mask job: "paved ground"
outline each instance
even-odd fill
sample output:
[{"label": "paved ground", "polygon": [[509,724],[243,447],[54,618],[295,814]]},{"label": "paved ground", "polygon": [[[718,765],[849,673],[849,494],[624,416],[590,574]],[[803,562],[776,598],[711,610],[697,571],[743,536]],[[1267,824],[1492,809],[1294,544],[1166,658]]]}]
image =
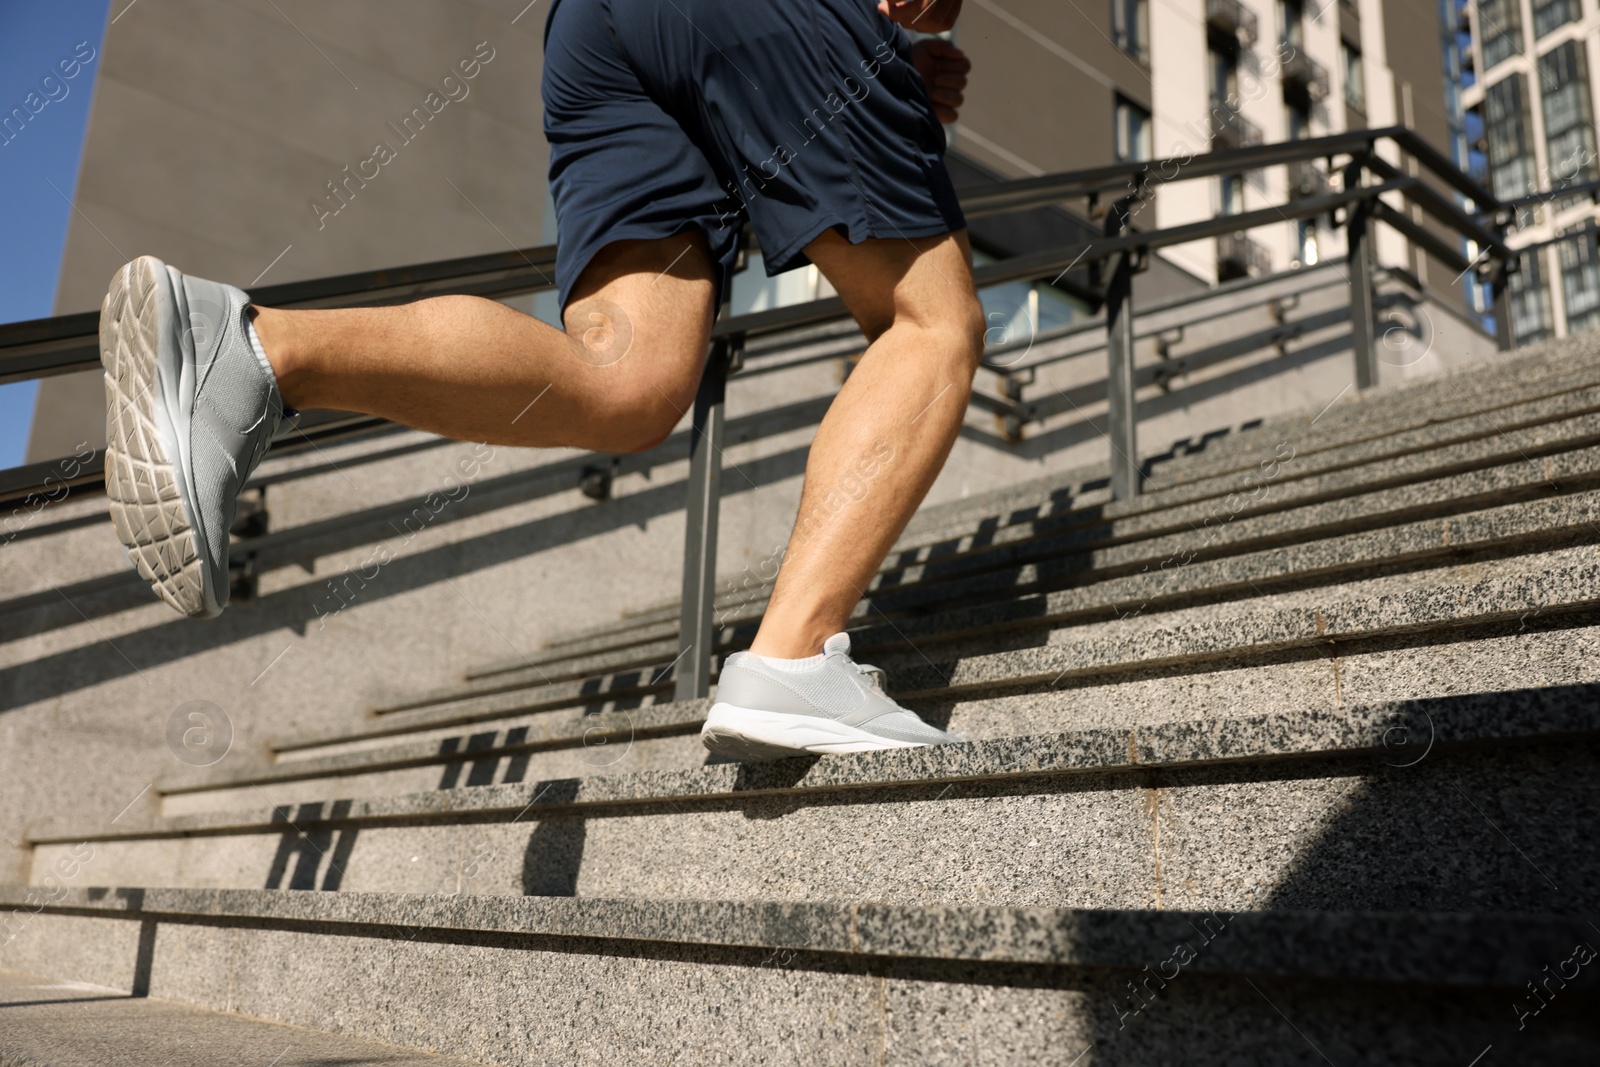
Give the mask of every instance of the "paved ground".
[{"label": "paved ground", "polygon": [[0,970],[0,1067],[298,1067],[389,1065],[396,1067],[470,1067],[470,1061],[435,1055],[147,998],[135,998],[122,991],[76,982],[59,982],[18,971]]}]

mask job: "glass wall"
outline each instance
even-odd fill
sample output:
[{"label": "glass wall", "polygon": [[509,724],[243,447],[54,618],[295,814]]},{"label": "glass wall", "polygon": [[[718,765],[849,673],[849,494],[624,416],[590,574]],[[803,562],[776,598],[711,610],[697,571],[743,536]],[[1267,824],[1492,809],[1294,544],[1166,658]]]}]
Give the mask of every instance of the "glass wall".
[{"label": "glass wall", "polygon": [[1542,253],[1536,252],[1523,255],[1520,259],[1520,269],[1509,277],[1508,286],[1515,340],[1518,346],[1535,342],[1550,337],[1554,328],[1550,297],[1543,283]]},{"label": "glass wall", "polygon": [[1538,62],[1542,93],[1542,106],[1551,184],[1588,180],[1596,173],[1595,133],[1591,112],[1587,66],[1583,41],[1569,41],[1541,57]]},{"label": "glass wall", "polygon": [[1581,16],[1580,4],[1577,0],[1534,0],[1533,13],[1534,35],[1536,39],[1541,38],[1568,23],[1578,20]]},{"label": "glass wall", "polygon": [[1478,23],[1485,71],[1512,55],[1523,53],[1520,0],[1478,0]]},{"label": "glass wall", "polygon": [[1600,264],[1596,246],[1596,232],[1592,226],[1582,227],[1587,236],[1558,244],[1568,334],[1600,329]]},{"label": "glass wall", "polygon": [[1525,79],[1522,75],[1513,75],[1489,86],[1485,93],[1484,107],[1491,187],[1496,196],[1503,200],[1516,198],[1536,190],[1536,164],[1528,113]]},{"label": "glass wall", "polygon": [[[1091,311],[1087,305],[1050,285],[1016,282],[983,288],[979,294],[986,321],[985,344],[990,347],[1006,344],[1015,344],[1021,347],[995,357],[993,361],[999,366],[1011,366],[1021,361],[1035,338],[1090,317]],[[995,262],[994,256],[975,249],[973,253],[974,266]]]}]

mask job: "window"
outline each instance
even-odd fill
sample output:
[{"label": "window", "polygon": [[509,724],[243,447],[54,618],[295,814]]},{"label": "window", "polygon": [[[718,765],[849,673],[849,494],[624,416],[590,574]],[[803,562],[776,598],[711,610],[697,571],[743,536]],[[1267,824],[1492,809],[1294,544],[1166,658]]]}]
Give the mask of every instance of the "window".
[{"label": "window", "polygon": [[1319,261],[1318,241],[1316,223],[1312,220],[1299,220],[1296,224],[1296,250],[1294,267],[1314,267]]},{"label": "window", "polygon": [[1148,62],[1148,0],[1112,0],[1113,37],[1118,48],[1142,62]]},{"label": "window", "polygon": [[1487,70],[1512,55],[1523,53],[1520,0],[1478,0],[1478,25],[1483,54],[1484,66]]},{"label": "window", "polygon": [[1533,7],[1534,38],[1541,38],[1570,22],[1577,21],[1581,16],[1578,0],[1534,0]]},{"label": "window", "polygon": [[1209,67],[1209,90],[1213,111],[1220,107],[1235,111],[1238,101],[1238,71],[1237,54],[1213,48],[1208,51]]},{"label": "window", "polygon": [[1360,49],[1347,41],[1341,41],[1341,47],[1343,64],[1344,88],[1344,96],[1346,104],[1350,109],[1365,113],[1364,76]]},{"label": "window", "polygon": [[1590,226],[1584,228],[1585,237],[1562,242],[1558,245],[1568,333],[1584,332],[1600,328],[1600,256],[1597,252],[1595,230]]},{"label": "window", "polygon": [[1298,101],[1286,102],[1288,140],[1296,140],[1308,138],[1311,134],[1310,127],[1311,119],[1308,101]]},{"label": "window", "polygon": [[1517,344],[1522,345],[1543,340],[1551,334],[1552,316],[1550,297],[1544,286],[1542,276],[1542,253],[1534,252],[1521,256],[1518,270],[1508,277],[1508,291],[1514,334]]},{"label": "window", "polygon": [[1244,210],[1244,189],[1245,181],[1242,173],[1232,175],[1224,175],[1219,178],[1220,193],[1218,214],[1224,216],[1241,214]]},{"label": "window", "polygon": [[1303,25],[1304,7],[1303,0],[1279,0],[1279,8],[1283,29],[1282,40],[1296,49],[1303,47]]},{"label": "window", "polygon": [[1535,163],[1528,116],[1523,75],[1513,75],[1491,85],[1485,93],[1485,120],[1492,191],[1501,199],[1513,199],[1535,190]]},{"label": "window", "polygon": [[1147,110],[1128,100],[1118,97],[1115,106],[1115,153],[1118,161],[1143,161],[1151,158],[1151,116]]},{"label": "window", "polygon": [[[1029,340],[1089,317],[1090,311],[1088,305],[1051,285],[1015,282],[982,288],[979,294],[986,324],[985,341],[990,346],[1020,342],[1024,346],[998,358],[999,366],[1013,365],[1025,355]],[[996,258],[978,249],[973,249],[973,264],[979,266],[996,262]]]},{"label": "window", "polygon": [[1596,146],[1590,106],[1587,67],[1583,42],[1570,41],[1539,58],[1539,75],[1544,88],[1542,106],[1545,129],[1550,184],[1554,185],[1586,180],[1596,172]]}]

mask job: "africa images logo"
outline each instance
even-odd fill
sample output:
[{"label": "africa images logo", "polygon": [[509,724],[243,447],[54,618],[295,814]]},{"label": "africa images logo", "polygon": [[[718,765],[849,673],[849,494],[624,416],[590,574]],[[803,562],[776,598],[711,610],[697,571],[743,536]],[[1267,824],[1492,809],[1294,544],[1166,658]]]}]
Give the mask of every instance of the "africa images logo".
[{"label": "africa images logo", "polygon": [[341,168],[343,177],[325,182],[327,196],[308,199],[308,204],[321,230],[325,228],[327,219],[340,214],[366,185],[379,177],[383,169],[399,157],[399,150],[412,142],[452,102],[463,102],[470,94],[471,88],[469,84],[497,54],[486,40],[478,44],[472,56],[459,61],[441,81],[442,96],[438,90],[429,92],[397,125],[392,121],[387,125],[395,134],[396,145],[382,139],[374,145],[369,155],[356,163],[353,172],[350,164]]},{"label": "africa images logo", "polygon": [[86,40],[78,43],[71,54],[58,60],[52,70],[39,79],[38,90],[28,92],[19,106],[12,107],[0,120],[0,147],[7,147],[22,133],[29,123],[52,103],[57,103],[67,98],[71,90],[70,84],[97,55],[96,49]]}]

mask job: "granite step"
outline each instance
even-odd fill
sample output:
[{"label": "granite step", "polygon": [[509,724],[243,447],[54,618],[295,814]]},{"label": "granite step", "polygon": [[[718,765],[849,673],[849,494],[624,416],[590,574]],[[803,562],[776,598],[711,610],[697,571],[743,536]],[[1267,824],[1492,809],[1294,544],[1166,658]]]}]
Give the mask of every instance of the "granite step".
[{"label": "granite step", "polygon": [[1002,486],[992,491],[927,509],[912,520],[904,536],[929,541],[956,525],[1031,507],[1066,492],[1075,497],[1093,496],[1120,514],[1161,506],[1170,494],[1182,494],[1198,484],[1232,478],[1258,468],[1284,442],[1292,443],[1298,456],[1319,461],[1325,452],[1359,450],[1372,457],[1411,449],[1417,440],[1471,439],[1482,434],[1484,425],[1516,421],[1514,411],[1540,405],[1559,405],[1570,395],[1587,391],[1600,383],[1600,366],[1587,366],[1557,379],[1507,383],[1502,379],[1480,395],[1447,397],[1424,405],[1401,389],[1393,396],[1398,418],[1377,418],[1376,404],[1390,397],[1386,390],[1333,408],[1308,409],[1276,417],[1168,461],[1175,477],[1150,475],[1140,496],[1128,501],[1110,501],[1104,462]]},{"label": "granite step", "polygon": [[[1165,573],[1140,573],[1043,593],[1018,588],[1016,601],[942,613],[939,632],[954,636],[1000,625],[1023,629],[1019,616],[1038,626],[1148,617],[1157,612],[1282,593],[1391,574],[1415,573],[1438,567],[1594,544],[1599,533],[1594,518],[1600,492],[1485,510],[1441,522],[1431,521],[1213,560],[1196,561]],[[533,708],[558,710],[561,700],[544,701],[534,689],[529,696],[515,690],[386,716],[350,730],[280,740],[273,746],[279,751],[314,749],[437,728],[464,726],[506,718]],[[600,712],[609,705],[606,679],[599,679],[577,706]],[[898,630],[915,648],[923,633],[913,625]],[[636,700],[637,686],[630,680],[623,688]]]},{"label": "granite step", "polygon": [[209,812],[113,825],[33,827],[34,882],[78,856],[99,881],[208,887],[774,900],[868,899],[899,903],[1256,909],[1272,901],[1299,908],[1582,911],[1600,904],[1600,853],[1591,840],[1600,819],[1595,757],[1600,754],[1599,683],[991,739],[947,747],[538,781]]},{"label": "granite step", "polygon": [[[855,610],[857,619],[885,621],[864,627],[858,643],[862,655],[881,656],[875,649],[978,637],[986,632],[1142,614],[1150,609],[1237,598],[1287,588],[1333,583],[1392,569],[1418,569],[1485,553],[1515,554],[1600,538],[1600,491],[1566,492],[1600,480],[1600,447],[1443,479],[1423,487],[1405,487],[1231,523],[1204,534],[1186,533],[1122,543],[916,588],[881,593]],[[476,683],[440,688],[415,701],[386,704],[363,734],[394,733],[422,726],[478,722],[538,707],[599,706],[608,698],[635,698],[669,689],[672,663],[583,679],[549,682],[539,669],[500,675],[486,691]],[[1489,501],[1510,499],[1519,502],[1484,508]]]},{"label": "granite step", "polygon": [[[1588,547],[1435,572],[1428,583],[1393,577],[1240,602],[1222,613],[1212,607],[1017,635],[1000,651],[990,639],[966,648],[945,648],[936,660],[920,649],[886,660],[896,698],[973,737],[988,738],[1082,723],[1131,725],[1161,719],[1176,705],[1196,710],[1197,673],[1224,674],[1229,688],[1283,694],[1286,685],[1301,699],[1361,699],[1361,658],[1393,663],[1399,657],[1423,677],[1462,676],[1462,645],[1475,640],[1497,667],[1493,678],[1473,674],[1472,684],[1498,689],[1600,679],[1573,675],[1567,665],[1583,649],[1600,655],[1600,631],[1587,624],[1600,609],[1600,576]],[[707,759],[696,737],[710,700],[515,716],[466,733],[446,728],[289,750],[267,765],[227,764],[156,784],[169,815],[228,803],[283,802],[322,796],[318,789],[358,795],[544,777],[693,766]],[[1234,698],[1230,705],[1204,707],[1219,716],[1258,708],[1254,700]],[[1006,703],[1010,696],[1026,697],[1026,713]]]},{"label": "granite step", "polygon": [[59,959],[56,979],[14,970],[0,970],[0,1067],[216,1067],[223,1064],[248,1064],[269,1067],[329,1067],[336,1064],[381,1064],[396,1067],[472,1067],[481,1062],[250,1017],[222,1008],[209,1008],[149,997],[134,974],[120,987],[61,979]]},{"label": "granite step", "polygon": [[[1342,514],[1398,504],[1411,509],[1382,512],[1371,523],[1446,514],[1482,501],[1507,502],[1519,493],[1572,491],[1600,477],[1600,392],[1594,390],[1589,397],[1596,412],[1549,426],[1497,432],[1488,438],[1358,468],[1347,468],[1285,484],[1263,504],[1220,509],[1215,502],[1198,502],[1124,518],[1087,516],[1082,513],[1046,516],[990,534],[972,534],[950,552],[906,554],[893,558],[871,585],[874,612],[888,607],[880,601],[904,589],[955,579],[967,572],[1010,566],[1098,547],[1166,537],[1206,539],[1201,531],[1221,520],[1231,529],[1248,519],[1292,512],[1295,535],[1313,537],[1324,531],[1359,528],[1363,520]],[[520,662],[470,670],[466,682],[380,705],[379,712],[415,707],[465,693],[490,692],[527,683],[527,679],[564,680],[630,669],[659,669],[678,655],[676,617],[636,631],[627,644],[597,640],[589,646],[568,646]],[[714,637],[716,651],[724,653],[748,646],[765,605],[768,585],[743,590],[742,598],[725,598]]]},{"label": "granite step", "polygon": [[[1586,390],[1509,409],[1501,419],[1469,435],[1447,435],[1435,426],[1413,431],[1389,453],[1371,454],[1371,442],[1277,464],[1267,500],[1254,505],[1247,497],[1260,492],[1232,477],[1215,485],[1197,481],[1166,494],[1116,502],[1081,498],[1054,485],[1053,496],[1041,485],[1036,496],[1012,500],[1013,508],[1003,518],[993,514],[965,515],[918,546],[905,536],[869,589],[907,582],[907,570],[957,556],[962,567],[989,551],[1011,550],[1075,528],[1116,528],[1158,530],[1163,520],[1178,529],[1183,517],[1194,523],[1241,517],[1340,498],[1346,494],[1407,485],[1506,462],[1526,461],[1595,443],[1600,389]],[[543,669],[594,654],[612,654],[643,663],[661,642],[677,638],[677,605],[668,605],[583,637],[565,639],[524,660],[490,662],[463,672],[468,683],[537,664]],[[734,624],[749,624],[759,618],[771,585],[756,574],[723,578],[718,597],[718,618]]]},{"label": "granite step", "polygon": [[1159,487],[1188,476],[1166,477],[1162,466],[1174,471],[1203,470],[1206,464],[1237,462],[1262,446],[1263,439],[1308,427],[1315,419],[1316,435],[1332,442],[1381,435],[1439,419],[1461,418],[1476,411],[1489,412],[1499,405],[1558,393],[1565,388],[1600,381],[1600,348],[1590,338],[1575,345],[1549,349],[1544,359],[1523,348],[1515,356],[1499,356],[1448,372],[1397,382],[1364,392],[1357,391],[1352,380],[1343,392],[1305,408],[1269,415],[1238,431],[1194,439],[1180,439],[1170,459],[1161,459],[1151,473]]},{"label": "granite step", "polygon": [[[1579,347],[1589,359],[1558,358],[1564,377],[1545,383],[1536,372],[1538,360],[1519,359],[1516,367],[1530,378],[1506,383],[1504,363],[1490,362],[1479,368],[1486,382],[1464,402],[1458,395],[1451,409],[1420,403],[1419,389],[1445,389],[1460,393],[1455,375],[1399,385],[1333,410],[1360,408],[1347,416],[1360,425],[1337,439],[1344,446],[1382,441],[1368,407],[1393,393],[1401,417],[1392,433],[1424,431],[1449,417],[1485,420],[1503,409],[1592,387],[1600,381],[1600,353],[1590,354],[1593,344]],[[1103,463],[1019,483],[988,493],[926,509],[914,518],[892,555],[909,550],[918,550],[987,523],[997,529],[1009,524],[1003,517],[1018,511],[1027,522],[1035,508],[1049,509],[1051,502],[1065,498],[1072,507],[1105,505],[1112,515],[1130,514],[1166,506],[1163,493],[1189,487],[1185,483],[1165,484],[1130,502],[1110,502]],[[568,646],[624,634],[636,626],[676,622],[678,605],[674,600],[628,613],[624,618],[552,638],[546,651],[553,652]],[[1249,449],[1270,451],[1283,437],[1304,437],[1321,412],[1299,412],[1265,421],[1262,426],[1222,439],[1226,442],[1245,441]],[[1210,476],[1242,475],[1257,465],[1260,455],[1245,461],[1228,460],[1224,470],[1210,472]],[[524,664],[517,661],[468,669],[469,676]],[[1198,463],[1195,452],[1172,461]],[[1300,451],[1310,456],[1316,451],[1308,445]],[[1225,495],[1236,487],[1230,485],[1217,495]]]},{"label": "granite step", "polygon": [[1014,594],[1033,584],[1048,589],[1185,566],[1283,547],[1307,549],[1348,537],[1431,523],[1436,526],[1465,522],[1499,504],[1583,500],[1600,480],[1599,446],[1467,472],[1400,486],[1239,518],[1216,515],[1215,525],[1099,544],[1084,533],[1050,538],[1021,550],[989,553],[981,569],[947,565],[913,570],[922,581],[872,592],[872,608],[890,616]]},{"label": "granite step", "polygon": [[[1414,638],[1326,643],[1284,653],[1247,656],[1203,665],[1131,671],[1111,676],[1071,676],[1025,685],[1004,684],[915,702],[928,717],[981,740],[1085,728],[1152,725],[1180,718],[1233,719],[1291,705],[1323,711],[1371,701],[1482,693],[1512,688],[1600,683],[1600,626],[1553,625],[1543,617],[1532,624],[1509,623],[1498,632],[1468,631]],[[272,765],[205,786],[190,781],[161,796],[161,815],[178,816],[252,806],[318,803],[331,796],[362,797],[565,778],[690,769],[727,762],[707,755],[697,737],[706,706],[671,703],[578,721],[569,736],[529,748],[519,726],[468,735],[472,751],[462,758],[439,757],[439,741],[406,741],[395,746]]]},{"label": "granite step", "polygon": [[[1081,1064],[1091,1048],[1096,1065],[1162,1062],[1180,1036],[1186,1064],[1279,1064],[1297,1062],[1464,1065],[1493,1048],[1524,1063],[1587,1064],[1600,1029],[1594,968],[1575,965],[1575,947],[1594,943],[1588,923],[1569,915],[1452,913],[1429,908],[1392,912],[1183,909],[1104,911],[1059,907],[945,907],[877,902],[646,901],[117,887],[72,889],[34,915],[12,952],[41,973],[124,986],[142,969],[153,996],[499,1063],[914,1064]],[[1553,999],[1533,999],[1523,985],[1566,963],[1577,968]],[[292,960],[303,980],[292,984],[261,980]],[[26,906],[24,889],[0,888],[0,906]]]}]

